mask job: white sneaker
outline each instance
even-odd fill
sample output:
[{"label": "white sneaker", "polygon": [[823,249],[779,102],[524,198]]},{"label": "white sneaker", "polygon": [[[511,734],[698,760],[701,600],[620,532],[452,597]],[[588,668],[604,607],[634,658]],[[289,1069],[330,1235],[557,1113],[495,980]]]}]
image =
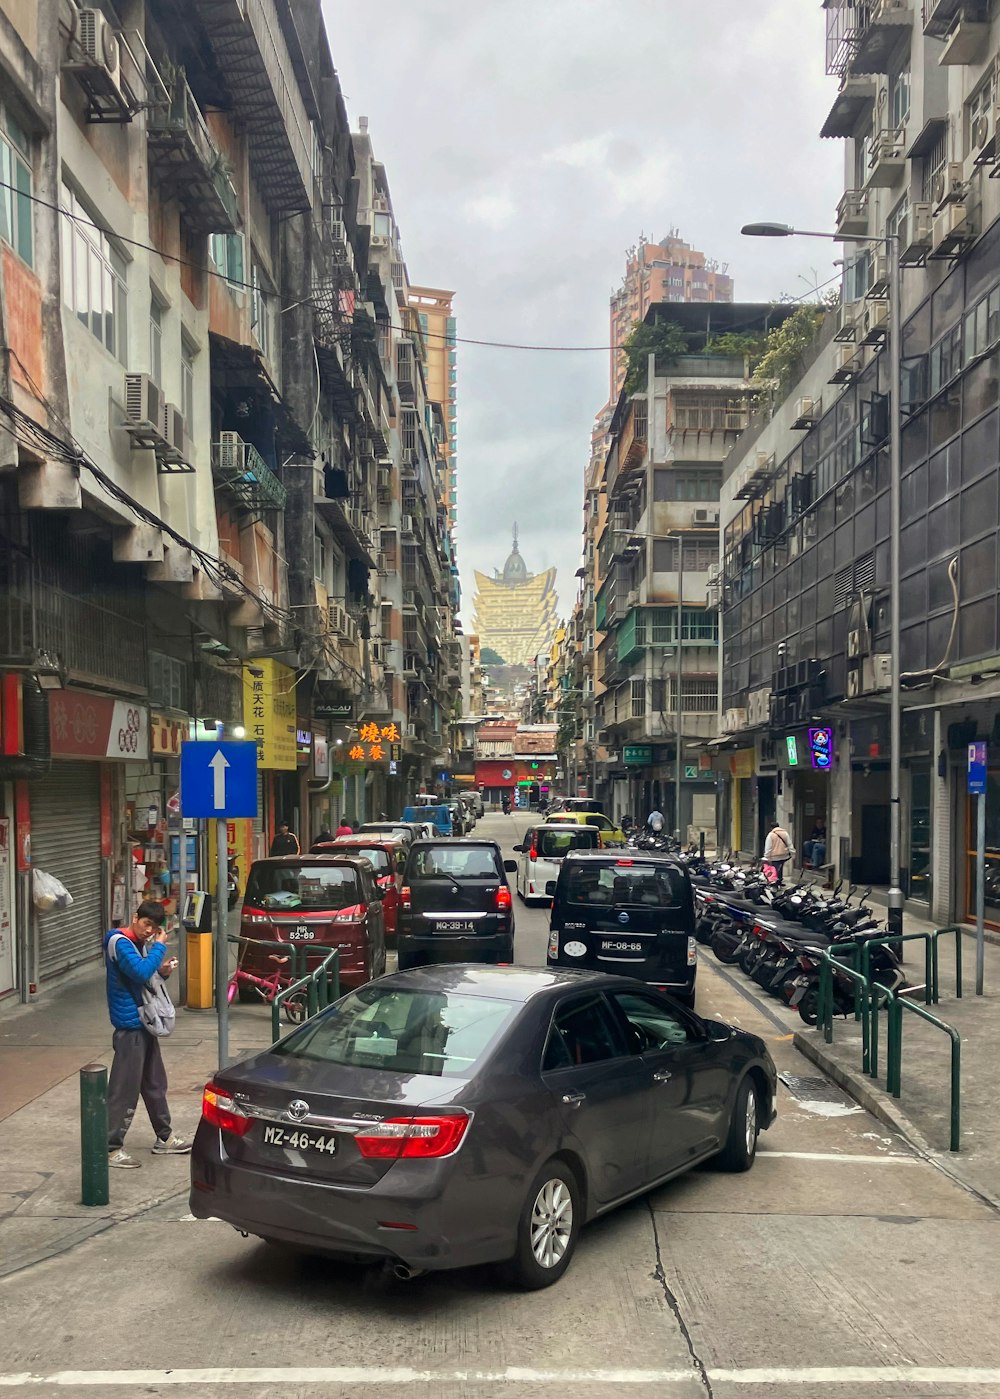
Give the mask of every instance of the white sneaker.
[{"label": "white sneaker", "polygon": [[191,1140],[172,1134],[168,1139],[162,1140],[158,1139],[152,1148],[152,1154],[187,1154],[191,1152],[193,1144]]},{"label": "white sneaker", "polygon": [[109,1153],[108,1163],[109,1167],[130,1169],[139,1168],[142,1163],[128,1153],[123,1148],[119,1148]]}]

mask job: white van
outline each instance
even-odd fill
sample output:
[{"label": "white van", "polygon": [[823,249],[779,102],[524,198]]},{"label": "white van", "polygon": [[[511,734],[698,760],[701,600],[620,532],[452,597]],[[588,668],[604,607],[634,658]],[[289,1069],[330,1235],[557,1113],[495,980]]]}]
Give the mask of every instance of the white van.
[{"label": "white van", "polygon": [[537,825],[526,832],[522,844],[513,847],[519,856],[516,883],[517,894],[527,903],[532,900],[548,903],[552,901],[545,893],[546,882],[557,879],[561,862],[565,855],[571,851],[599,849],[599,833],[595,827],[563,822]]}]

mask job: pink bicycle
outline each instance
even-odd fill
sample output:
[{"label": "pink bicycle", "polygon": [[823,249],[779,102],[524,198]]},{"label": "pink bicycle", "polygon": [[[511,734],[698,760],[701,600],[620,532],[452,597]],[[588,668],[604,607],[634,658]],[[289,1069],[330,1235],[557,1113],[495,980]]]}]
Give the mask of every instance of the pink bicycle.
[{"label": "pink bicycle", "polygon": [[[290,962],[290,957],[271,954],[269,959],[276,964],[272,973],[261,976],[237,967],[229,981],[227,989],[227,999],[231,1005],[238,995],[240,1000],[251,999],[255,996],[270,1006],[279,992],[292,985],[292,978],[281,970]],[[304,990],[289,997],[282,1003],[285,1016],[292,1023],[301,1023],[307,1016],[307,998]]]}]

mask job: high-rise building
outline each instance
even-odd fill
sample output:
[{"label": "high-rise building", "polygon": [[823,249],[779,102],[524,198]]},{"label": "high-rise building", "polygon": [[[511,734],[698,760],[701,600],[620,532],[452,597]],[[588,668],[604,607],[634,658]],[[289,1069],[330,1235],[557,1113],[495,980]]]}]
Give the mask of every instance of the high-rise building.
[{"label": "high-rise building", "polygon": [[637,244],[628,250],[625,277],[620,288],[610,298],[610,332],[611,358],[610,403],[616,402],[623,386],[626,370],[625,358],[621,346],[636,323],[644,320],[651,306],[669,302],[733,302],[734,281],[727,271],[727,264],[720,264],[689,245],[672,231],[657,243],[648,242],[643,235]]},{"label": "high-rise building", "polygon": [[491,650],[497,653],[508,666],[529,665],[540,652],[548,652],[556,627],[555,569],[551,568],[539,574],[529,572],[519,551],[515,524],[512,549],[502,571],[494,571],[493,579],[476,570],[475,627],[483,651]]},{"label": "high-rise building", "polygon": [[453,529],[456,523],[457,491],[457,363],[456,322],[453,312],[454,292],[446,290],[411,286],[409,290],[409,304],[416,309],[426,349],[425,367],[428,399],[442,406],[446,421],[445,457],[447,465],[441,485],[441,499],[447,510],[449,527]]}]

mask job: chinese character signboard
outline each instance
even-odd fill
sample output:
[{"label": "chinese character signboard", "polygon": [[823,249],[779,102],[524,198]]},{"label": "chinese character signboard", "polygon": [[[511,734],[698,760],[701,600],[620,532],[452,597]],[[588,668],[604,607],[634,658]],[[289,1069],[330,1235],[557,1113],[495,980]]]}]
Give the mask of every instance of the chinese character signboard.
[{"label": "chinese character signboard", "polygon": [[244,724],[247,738],[256,743],[258,752],[258,767],[265,769],[293,771],[297,765],[295,675],[293,670],[271,658],[262,658],[244,665],[243,675],[244,697]]},{"label": "chinese character signboard", "polygon": [[52,756],[63,757],[120,760],[146,760],[149,755],[149,714],[145,707],[136,703],[67,688],[52,694],[49,704],[50,744]]},{"label": "chinese character signboard", "polygon": [[189,720],[181,720],[154,712],[150,716],[151,753],[155,755],[180,756],[182,743],[189,737]]},{"label": "chinese character signboard", "polygon": [[347,757],[352,761],[376,765],[387,764],[392,760],[398,760],[402,736],[398,725],[391,721],[382,721],[371,718],[363,718],[354,725],[352,737],[347,749]]},{"label": "chinese character signboard", "polygon": [[652,747],[648,745],[624,745],[623,761],[627,765],[637,765],[650,764],[652,760]]}]

